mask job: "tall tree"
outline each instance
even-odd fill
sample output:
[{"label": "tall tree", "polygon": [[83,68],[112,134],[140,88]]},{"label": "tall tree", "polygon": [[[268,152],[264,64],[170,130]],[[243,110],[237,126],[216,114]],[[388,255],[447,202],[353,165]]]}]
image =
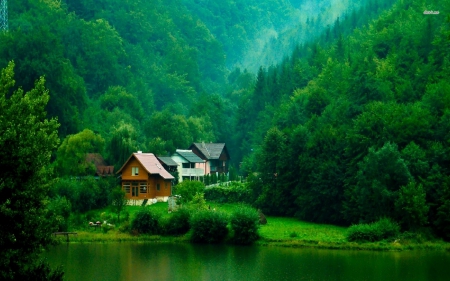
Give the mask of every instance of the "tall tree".
[{"label": "tall tree", "polygon": [[49,166],[51,154],[58,144],[57,130],[59,125],[55,119],[47,120],[45,108],[49,100],[49,94],[44,85],[44,78],[39,79],[36,83],[35,88],[26,93],[21,89],[13,91],[14,84],[13,75],[14,63],[9,63],[7,67],[1,71],[0,82],[0,224],[0,248],[2,252],[0,256],[0,280],[55,280],[62,279],[62,271],[51,272],[48,265],[39,260],[42,248],[51,243],[51,233],[54,227],[46,218],[46,199],[51,173]]},{"label": "tall tree", "polygon": [[91,163],[87,161],[86,157],[88,153],[98,153],[102,154],[104,149],[105,141],[101,136],[88,129],[86,129],[77,134],[67,136],[58,149],[57,156],[57,161],[58,173],[61,175],[80,176],[89,175],[93,175],[95,171],[95,166]]}]

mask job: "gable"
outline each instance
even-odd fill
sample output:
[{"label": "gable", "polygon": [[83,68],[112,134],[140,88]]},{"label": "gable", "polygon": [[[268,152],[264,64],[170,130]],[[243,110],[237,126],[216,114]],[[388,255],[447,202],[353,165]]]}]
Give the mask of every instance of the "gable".
[{"label": "gable", "polygon": [[193,143],[190,147],[189,149],[191,149],[195,152],[200,154],[199,156],[204,159],[207,160],[212,160],[219,159],[225,161],[229,159],[230,158],[227,150],[226,147],[225,143]]},{"label": "gable", "polygon": [[[160,176],[164,179],[175,179],[162,165],[158,160],[154,154],[150,153],[133,153],[117,173],[122,173],[122,179],[126,178],[129,179],[147,179],[149,174],[154,175],[156,174]],[[138,168],[138,173],[136,176],[133,168]]]}]

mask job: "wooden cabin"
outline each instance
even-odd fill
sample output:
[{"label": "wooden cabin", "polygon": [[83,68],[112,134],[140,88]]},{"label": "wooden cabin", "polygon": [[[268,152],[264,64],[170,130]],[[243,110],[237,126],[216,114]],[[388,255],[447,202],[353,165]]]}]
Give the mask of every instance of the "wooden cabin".
[{"label": "wooden cabin", "polygon": [[172,185],[172,181],[174,178],[160,163],[154,154],[150,153],[133,153],[119,170],[117,173],[121,175],[121,182],[122,188],[125,192],[126,199],[140,201],[147,199],[155,199],[166,202],[169,196],[171,196]]}]

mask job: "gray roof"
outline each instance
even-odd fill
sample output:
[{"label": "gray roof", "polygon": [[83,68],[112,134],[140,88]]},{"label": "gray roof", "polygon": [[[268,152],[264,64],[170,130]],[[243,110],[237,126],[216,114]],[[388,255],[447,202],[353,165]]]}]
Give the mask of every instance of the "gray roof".
[{"label": "gray roof", "polygon": [[168,166],[178,166],[178,164],[170,157],[157,157],[161,162]]},{"label": "gray roof", "polygon": [[225,143],[193,143],[190,147],[195,146],[206,158],[207,159],[219,159],[220,156],[225,147]]},{"label": "gray roof", "polygon": [[177,149],[176,152],[177,153],[191,163],[204,163],[205,161],[199,157],[194,153],[193,154],[192,150],[183,150]]}]

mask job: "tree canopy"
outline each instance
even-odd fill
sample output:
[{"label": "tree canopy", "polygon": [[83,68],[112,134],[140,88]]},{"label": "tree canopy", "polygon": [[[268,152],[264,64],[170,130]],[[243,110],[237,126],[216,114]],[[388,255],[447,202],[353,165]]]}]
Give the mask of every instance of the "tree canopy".
[{"label": "tree canopy", "polygon": [[39,261],[42,248],[49,245],[54,225],[46,217],[47,194],[52,175],[49,167],[51,154],[56,148],[59,140],[57,135],[58,123],[56,119],[47,119],[45,108],[49,100],[48,90],[44,86],[45,80],[41,78],[37,80],[34,88],[26,92],[21,89],[14,89],[14,63],[10,62],[6,68],[1,71],[0,83],[0,221],[2,226],[0,230],[0,246],[2,253],[0,260],[0,279],[5,280],[54,280],[61,279],[62,275],[60,271],[50,272],[46,264]]}]

